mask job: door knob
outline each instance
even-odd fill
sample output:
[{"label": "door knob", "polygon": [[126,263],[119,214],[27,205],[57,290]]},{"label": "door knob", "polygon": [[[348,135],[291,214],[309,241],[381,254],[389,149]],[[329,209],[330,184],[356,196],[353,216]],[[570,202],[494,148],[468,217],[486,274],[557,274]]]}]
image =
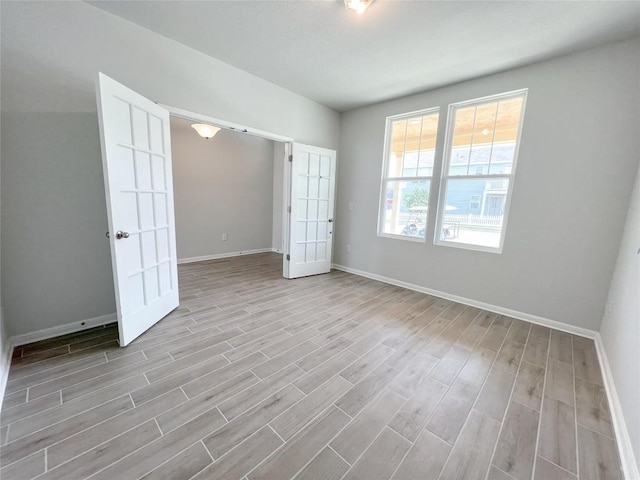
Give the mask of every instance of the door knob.
[{"label": "door knob", "polygon": [[116,239],[118,239],[129,238],[129,232],[117,231],[115,237],[116,235]]}]

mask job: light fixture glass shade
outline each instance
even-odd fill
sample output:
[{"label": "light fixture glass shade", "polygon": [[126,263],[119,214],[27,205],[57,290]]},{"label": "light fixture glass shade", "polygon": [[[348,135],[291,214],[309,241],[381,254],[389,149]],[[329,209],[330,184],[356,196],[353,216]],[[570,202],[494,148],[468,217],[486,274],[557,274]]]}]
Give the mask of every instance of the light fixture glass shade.
[{"label": "light fixture glass shade", "polygon": [[374,0],[344,0],[345,6],[348,10],[352,10],[357,12],[358,14],[362,14],[371,4]]},{"label": "light fixture glass shade", "polygon": [[206,139],[209,139],[216,135],[217,132],[220,131],[220,128],[206,124],[194,124],[190,125],[196,130],[199,135]]}]

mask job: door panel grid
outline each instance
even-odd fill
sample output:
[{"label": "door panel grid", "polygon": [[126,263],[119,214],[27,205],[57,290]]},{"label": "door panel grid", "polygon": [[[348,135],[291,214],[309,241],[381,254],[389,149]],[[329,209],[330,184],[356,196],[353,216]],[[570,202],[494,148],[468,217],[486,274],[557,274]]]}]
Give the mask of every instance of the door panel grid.
[{"label": "door panel grid", "polygon": [[[300,163],[298,170],[298,182],[299,188],[298,193],[299,209],[298,234],[296,240],[298,248],[298,261],[307,263],[326,260],[326,243],[328,239],[328,209],[329,179],[323,178],[320,173],[320,166],[322,162],[326,165],[323,170],[327,176],[331,175],[330,157],[321,158],[318,154],[305,153],[298,159]],[[320,188],[322,180],[328,188]],[[321,243],[322,247],[318,248]]]},{"label": "door panel grid", "polygon": [[[122,159],[124,169],[122,194],[126,197],[125,204],[125,227],[130,234],[131,243],[137,243],[141,262],[130,254],[128,256],[140,267],[129,273],[135,286],[133,290],[142,293],[142,298],[123,306],[126,313],[132,314],[157,300],[173,288],[171,274],[164,292],[161,288],[160,266],[170,261],[166,256],[159,257],[160,246],[157,235],[163,235],[162,245],[165,255],[170,249],[166,232],[168,214],[165,189],[166,165],[162,139],[162,123],[160,119],[134,106],[122,99],[117,99],[126,104],[126,108],[117,109],[123,114],[122,125],[128,125],[130,133],[123,132],[125,141],[134,138],[134,144],[121,143],[117,146],[125,152]],[[131,173],[133,173],[134,185],[130,184]],[[131,157],[133,158],[133,168],[128,164]],[[142,281],[141,289],[136,285]],[[128,116],[132,121],[126,122]]]}]

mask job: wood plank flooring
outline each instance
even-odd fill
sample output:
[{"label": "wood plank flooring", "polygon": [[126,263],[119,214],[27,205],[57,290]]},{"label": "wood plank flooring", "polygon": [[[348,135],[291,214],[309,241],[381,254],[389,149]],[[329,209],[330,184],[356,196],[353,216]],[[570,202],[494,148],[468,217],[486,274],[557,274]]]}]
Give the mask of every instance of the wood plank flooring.
[{"label": "wood plank flooring", "polygon": [[289,281],[281,278],[281,255],[261,254],[180,266],[181,307],[126,348],[118,348],[116,327],[111,325],[15,348],[0,420],[0,476],[3,480],[22,479],[294,479],[432,480],[464,479],[495,480],[622,479],[618,452],[594,344],[591,340],[341,272]]}]

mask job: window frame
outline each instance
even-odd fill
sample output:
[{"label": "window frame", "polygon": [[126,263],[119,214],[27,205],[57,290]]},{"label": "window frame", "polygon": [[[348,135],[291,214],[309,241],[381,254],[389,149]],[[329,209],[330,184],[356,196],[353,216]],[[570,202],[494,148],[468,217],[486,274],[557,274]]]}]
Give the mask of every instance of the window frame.
[{"label": "window frame", "polygon": [[[438,194],[436,218],[433,241],[434,245],[501,254],[504,246],[516,173],[528,93],[528,88],[510,91],[449,104],[448,108],[443,151],[441,158],[441,172],[438,187]],[[455,124],[455,110],[471,106],[477,106],[483,104],[518,97],[522,97],[522,108],[521,108],[513,160],[510,174],[456,175],[449,175],[449,169],[452,155]],[[483,179],[508,179],[509,183],[505,202],[503,219],[498,248],[451,241],[440,238],[446,206],[446,190],[450,179],[466,180]]]},{"label": "window frame", "polygon": [[[431,207],[427,210],[425,220],[425,234],[424,238],[392,233],[384,232],[384,209],[386,205],[386,187],[388,182],[398,181],[425,180],[429,181],[429,197],[431,197],[432,190],[435,178],[433,174],[436,170],[438,159],[437,140],[439,133],[441,119],[440,114],[440,107],[431,107],[406,113],[387,116],[385,124],[385,134],[382,167],[382,171],[379,196],[377,231],[377,237],[397,239],[421,243],[426,243],[428,235],[427,230],[432,211]],[[391,126],[394,121],[403,119],[407,119],[418,116],[425,116],[438,113],[438,118],[436,136],[436,145],[434,148],[434,162],[431,176],[399,177],[388,177],[388,171],[392,130]]]},{"label": "window frame", "polygon": [[[482,195],[474,194],[470,196],[469,205],[469,210],[476,210],[481,208],[482,204]],[[471,204],[477,204],[477,206],[472,208]]]}]

